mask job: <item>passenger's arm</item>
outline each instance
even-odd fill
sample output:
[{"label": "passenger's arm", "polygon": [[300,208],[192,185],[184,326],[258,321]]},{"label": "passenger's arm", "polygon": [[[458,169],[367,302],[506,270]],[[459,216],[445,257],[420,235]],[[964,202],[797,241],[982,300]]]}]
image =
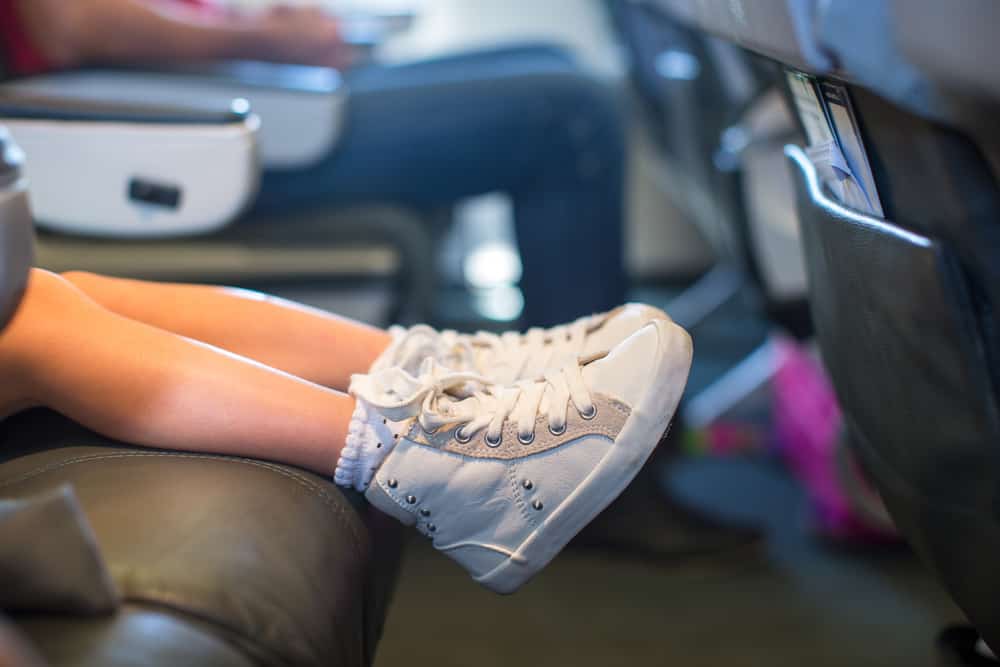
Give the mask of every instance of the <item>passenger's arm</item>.
[{"label": "passenger's arm", "polygon": [[50,61],[59,66],[72,66],[97,62],[119,64],[168,63],[222,59],[252,59],[336,67],[343,67],[350,59],[350,50],[340,38],[337,22],[317,8],[279,8],[250,17],[202,11],[185,5],[141,0],[13,0],[29,38]]}]

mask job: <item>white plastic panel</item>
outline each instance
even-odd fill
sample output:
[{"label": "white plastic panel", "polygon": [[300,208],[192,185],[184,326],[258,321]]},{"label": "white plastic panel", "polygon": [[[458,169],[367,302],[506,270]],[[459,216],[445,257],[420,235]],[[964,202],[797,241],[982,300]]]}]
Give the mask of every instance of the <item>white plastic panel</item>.
[{"label": "white plastic panel", "polygon": [[833,74],[868,88],[921,115],[962,124],[967,121],[947,98],[957,96],[975,100],[1000,100],[1000,68],[995,67],[995,33],[1000,17],[1000,3],[995,0],[964,0],[955,3],[942,0],[640,0],[661,9],[678,21],[721,37],[800,70],[816,74]]},{"label": "white plastic panel", "polygon": [[1000,3],[995,0],[963,0],[959,2],[944,2],[940,0],[889,0],[890,20],[894,34],[890,38],[913,64],[930,79],[949,89],[958,90],[974,97],[1000,100],[1000,69],[997,65],[997,31],[1000,26]]},{"label": "white plastic panel", "polygon": [[[234,220],[255,195],[260,175],[255,143],[258,120],[253,117],[244,122],[217,125],[145,124],[11,120],[2,121],[28,157],[24,166],[37,226],[63,233],[122,238],[171,237],[209,233]],[[130,183],[136,179],[175,189],[179,194],[176,207],[147,203],[130,198]]]},{"label": "white plastic panel", "polygon": [[801,69],[818,73],[829,72],[833,63],[814,38],[813,24],[816,0],[642,0],[665,11],[675,19]]},{"label": "white plastic panel", "polygon": [[280,169],[305,167],[321,159],[332,150],[341,131],[346,97],[337,72],[323,68],[245,63],[225,70],[214,69],[203,72],[154,72],[106,70],[67,72],[28,78],[5,84],[5,88],[32,94],[92,100],[215,108],[228,108],[233,99],[242,98],[249,100],[251,109],[262,121],[258,141],[261,162],[264,167]]}]

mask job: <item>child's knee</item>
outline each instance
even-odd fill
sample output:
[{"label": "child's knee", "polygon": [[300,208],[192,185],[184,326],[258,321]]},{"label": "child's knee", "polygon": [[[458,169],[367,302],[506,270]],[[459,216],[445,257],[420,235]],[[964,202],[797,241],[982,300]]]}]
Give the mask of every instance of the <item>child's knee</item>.
[{"label": "child's knee", "polygon": [[26,292],[21,306],[29,308],[40,303],[47,303],[55,300],[59,301],[78,300],[84,296],[63,274],[58,274],[41,268],[33,268],[30,274]]},{"label": "child's knee", "polygon": [[102,280],[102,277],[91,272],[76,270],[62,272],[57,276],[77,287],[85,290],[87,286],[91,285],[96,282]]},{"label": "child's knee", "polygon": [[26,289],[19,306],[12,319],[0,334],[0,367],[10,373],[29,373],[41,361],[65,347],[61,343],[70,333],[78,330],[82,322],[89,320],[94,304],[79,290],[63,277],[50,271],[35,268],[31,271]]},{"label": "child's knee", "polygon": [[37,328],[42,325],[51,326],[56,323],[66,326],[77,307],[92,305],[84,294],[65,278],[55,273],[43,269],[33,268],[30,274],[26,289],[18,309],[8,327],[8,333],[15,332],[28,328]]}]

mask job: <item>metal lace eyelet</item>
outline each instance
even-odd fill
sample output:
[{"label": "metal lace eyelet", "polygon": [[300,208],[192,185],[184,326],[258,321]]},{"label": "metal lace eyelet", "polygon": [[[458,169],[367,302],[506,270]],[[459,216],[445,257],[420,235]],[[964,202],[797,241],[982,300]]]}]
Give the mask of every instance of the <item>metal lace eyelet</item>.
[{"label": "metal lace eyelet", "polygon": [[518,435],[518,441],[523,445],[529,445],[535,440],[535,434],[532,430],[526,437],[520,433]]},{"label": "metal lace eyelet", "polygon": [[465,434],[463,427],[459,427],[454,434],[455,441],[461,444],[466,444],[471,441],[473,435],[469,434]]},{"label": "metal lace eyelet", "polygon": [[493,439],[487,434],[484,439],[487,446],[492,447],[490,448],[495,448],[500,446],[502,442],[502,435],[498,436],[495,440]]},{"label": "metal lace eyelet", "polygon": [[549,432],[554,436],[559,436],[565,433],[568,428],[564,422],[561,427],[557,429],[553,428],[551,424],[548,427]]},{"label": "metal lace eyelet", "polygon": [[542,501],[536,499],[532,502],[532,506],[535,510],[539,511],[543,509],[544,505],[543,505]]},{"label": "metal lace eyelet", "polygon": [[585,420],[590,420],[594,419],[597,415],[598,410],[596,405],[591,405],[590,409],[585,412],[580,412],[580,416]]},{"label": "metal lace eyelet", "polygon": [[392,478],[387,481],[387,486],[388,484],[389,488],[394,489],[398,487],[398,482],[396,479]]}]

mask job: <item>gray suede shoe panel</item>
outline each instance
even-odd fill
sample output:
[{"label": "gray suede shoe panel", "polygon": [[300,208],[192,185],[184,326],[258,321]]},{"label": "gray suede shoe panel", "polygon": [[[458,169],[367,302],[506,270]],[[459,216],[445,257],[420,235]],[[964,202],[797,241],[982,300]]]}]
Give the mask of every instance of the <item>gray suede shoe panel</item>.
[{"label": "gray suede shoe panel", "polygon": [[427,434],[415,423],[406,437],[412,442],[444,451],[474,458],[506,460],[521,458],[553,449],[585,436],[600,435],[614,441],[632,410],[627,405],[615,399],[595,393],[593,399],[597,412],[591,419],[585,419],[572,407],[568,411],[565,432],[554,435],[549,429],[547,416],[541,414],[536,417],[533,439],[527,443],[520,442],[516,423],[509,419],[503,426],[501,442],[498,446],[489,446],[486,441],[486,428],[477,433],[466,443],[456,438],[458,427],[451,429],[439,429],[435,434]]}]

